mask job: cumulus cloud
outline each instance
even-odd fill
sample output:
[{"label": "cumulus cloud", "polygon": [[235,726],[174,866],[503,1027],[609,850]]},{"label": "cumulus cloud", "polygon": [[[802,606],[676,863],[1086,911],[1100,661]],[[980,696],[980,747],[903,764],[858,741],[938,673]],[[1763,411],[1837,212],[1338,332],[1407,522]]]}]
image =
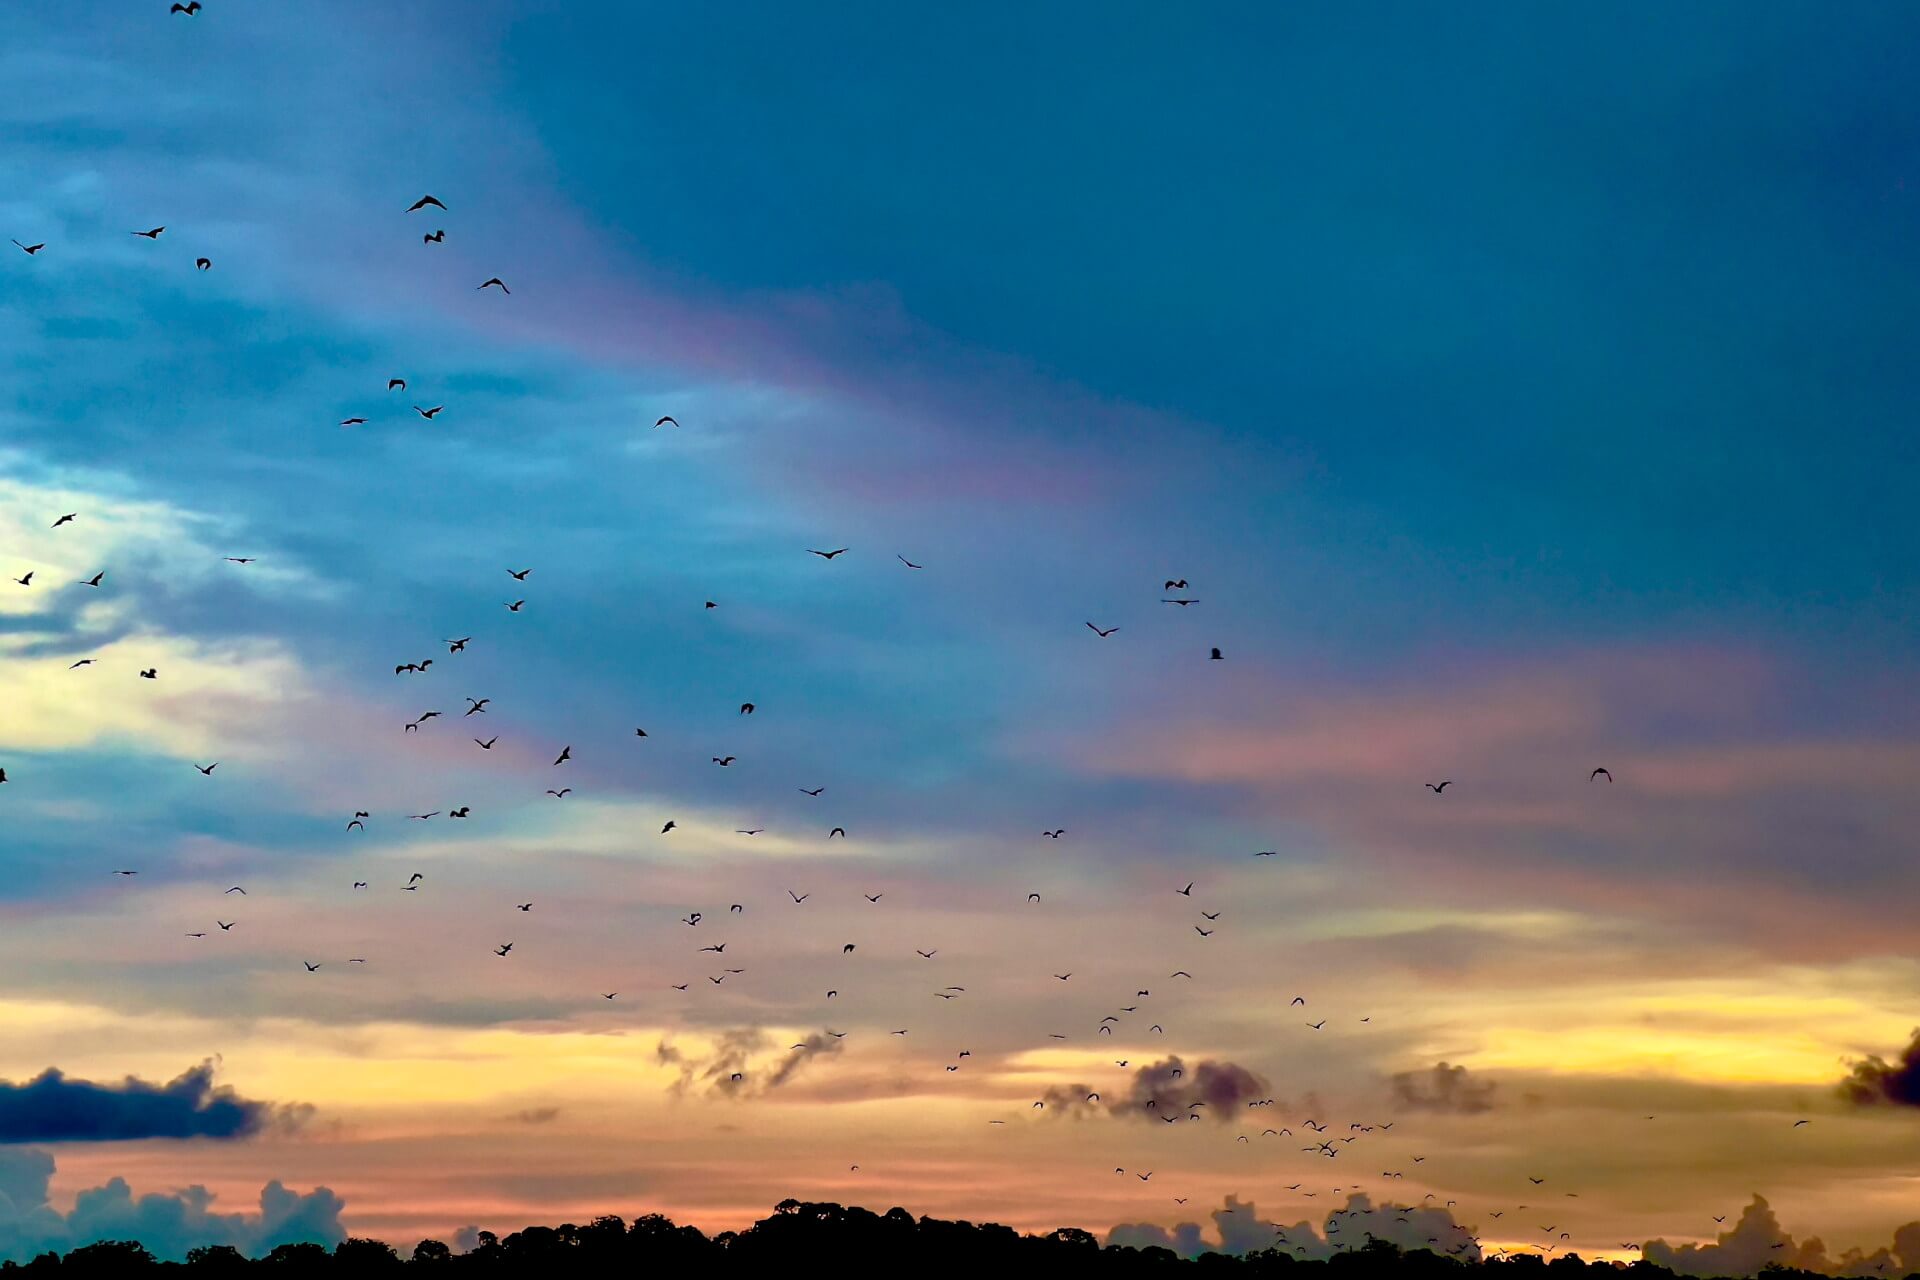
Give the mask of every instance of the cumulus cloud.
[{"label": "cumulus cloud", "polygon": [[1301,1260],[1323,1260],[1341,1252],[1361,1248],[1371,1239],[1387,1241],[1408,1252],[1424,1249],[1478,1262],[1481,1248],[1470,1233],[1444,1208],[1389,1204],[1375,1206],[1367,1195],[1350,1196],[1344,1208],[1331,1211],[1319,1225],[1302,1220],[1291,1225],[1262,1220],[1254,1204],[1229,1195],[1221,1208],[1210,1213],[1218,1243],[1209,1240],[1201,1223],[1183,1222],[1170,1229],[1148,1223],[1118,1224],[1109,1233],[1108,1244],[1139,1248],[1160,1246],[1189,1258],[1210,1251],[1239,1255],[1274,1246]]},{"label": "cumulus cloud", "polygon": [[1107,1098],[1083,1083],[1048,1088],[1040,1099],[1049,1113],[1077,1118],[1101,1114],[1150,1120],[1166,1117],[1210,1115],[1216,1122],[1227,1123],[1249,1103],[1269,1098],[1269,1084],[1257,1074],[1232,1062],[1204,1060],[1189,1068],[1178,1055],[1136,1069],[1125,1094]]},{"label": "cumulus cloud", "polygon": [[226,1140],[248,1137],[275,1123],[298,1123],[307,1110],[242,1099],[229,1087],[215,1087],[213,1062],[206,1060],[162,1086],[130,1076],[116,1086],[71,1079],[53,1067],[25,1083],[0,1082],[0,1143],[118,1141],[163,1138],[208,1138]]},{"label": "cumulus cloud", "polygon": [[1647,1242],[1641,1251],[1645,1260],[1680,1274],[1698,1276],[1751,1276],[1773,1265],[1831,1275],[1866,1276],[1920,1271],[1920,1222],[1909,1222],[1896,1230],[1891,1248],[1885,1246],[1869,1252],[1851,1248],[1836,1258],[1828,1258],[1823,1242],[1816,1236],[1800,1242],[1784,1231],[1766,1199],[1756,1194],[1735,1225],[1711,1243],[1673,1246],[1661,1238]]},{"label": "cumulus cloud", "polygon": [[1853,1104],[1863,1106],[1881,1104],[1920,1107],[1920,1029],[1915,1029],[1911,1041],[1895,1064],[1874,1055],[1852,1064],[1850,1074],[1839,1086],[1840,1094]]},{"label": "cumulus cloud", "polygon": [[1468,1068],[1443,1061],[1426,1071],[1397,1072],[1390,1080],[1393,1103],[1397,1109],[1455,1114],[1478,1114],[1494,1109],[1495,1082],[1477,1082],[1469,1077]]},{"label": "cumulus cloud", "polygon": [[842,1042],[822,1032],[813,1033],[775,1053],[776,1043],[767,1033],[749,1028],[722,1031],[705,1053],[690,1053],[664,1040],[656,1045],[655,1056],[658,1064],[675,1067],[679,1073],[668,1089],[679,1096],[698,1089],[712,1096],[732,1097],[757,1095],[786,1085],[816,1056],[838,1054]]},{"label": "cumulus cloud", "polygon": [[161,1259],[180,1260],[195,1246],[228,1245],[256,1257],[283,1243],[311,1242],[331,1246],[347,1235],[340,1219],[345,1202],[324,1186],[302,1195],[273,1180],[262,1188],[256,1212],[215,1213],[214,1194],[198,1184],[172,1194],[135,1195],[121,1177],[79,1192],[72,1211],[61,1214],[48,1203],[49,1185],[56,1166],[52,1154],[36,1148],[0,1148],[0,1259],[23,1260],[48,1250],[64,1251],[105,1239],[136,1239]]}]

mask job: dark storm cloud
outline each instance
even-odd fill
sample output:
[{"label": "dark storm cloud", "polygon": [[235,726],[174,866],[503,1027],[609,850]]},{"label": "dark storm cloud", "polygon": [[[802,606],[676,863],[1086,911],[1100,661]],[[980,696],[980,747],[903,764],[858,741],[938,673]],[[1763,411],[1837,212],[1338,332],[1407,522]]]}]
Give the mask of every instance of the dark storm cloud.
[{"label": "dark storm cloud", "polygon": [[1920,1029],[1916,1029],[1908,1046],[1903,1050],[1897,1063],[1889,1063],[1876,1055],[1852,1064],[1850,1074],[1839,1086],[1840,1094],[1853,1104],[1863,1106],[1885,1104],[1920,1108]]},{"label": "dark storm cloud", "polygon": [[1467,1068],[1442,1061],[1427,1071],[1397,1073],[1390,1079],[1393,1102],[1397,1109],[1456,1114],[1478,1114],[1494,1109],[1494,1096],[1497,1086],[1494,1082],[1476,1082],[1470,1078]]},{"label": "dark storm cloud", "polygon": [[211,1061],[194,1066],[163,1086],[131,1077],[112,1085],[70,1079],[53,1067],[25,1083],[0,1082],[0,1143],[103,1141],[121,1141],[160,1138],[204,1138],[231,1140],[251,1136],[274,1122],[296,1122],[306,1110],[239,1098],[230,1087],[214,1087]]}]

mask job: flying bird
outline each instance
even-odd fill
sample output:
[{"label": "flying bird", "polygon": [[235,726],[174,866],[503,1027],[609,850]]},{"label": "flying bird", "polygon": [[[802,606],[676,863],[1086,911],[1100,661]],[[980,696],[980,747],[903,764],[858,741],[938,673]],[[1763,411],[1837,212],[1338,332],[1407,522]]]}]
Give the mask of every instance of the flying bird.
[{"label": "flying bird", "polygon": [[1603,775],[1609,783],[1613,783],[1613,777],[1608,769],[1604,767],[1596,767],[1590,774],[1589,780],[1590,782]]},{"label": "flying bird", "polygon": [[675,418],[668,416],[662,416],[652,425],[657,428],[663,425],[671,425],[677,428],[680,425]]},{"label": "flying bird", "polygon": [[826,560],[830,560],[844,553],[849,549],[844,547],[839,549],[828,551],[809,549],[809,553],[820,557]]},{"label": "flying bird", "polygon": [[31,245],[24,244],[15,238],[12,242],[29,256],[34,256],[45,247],[44,242]]},{"label": "flying bird", "polygon": [[1451,780],[1446,780],[1437,784],[1429,783],[1424,785],[1436,794],[1442,794],[1447,786],[1452,785]]},{"label": "flying bird", "polygon": [[396,377],[388,379],[387,388],[389,392],[396,389],[407,389],[407,381],[403,378]]},{"label": "flying bird", "polygon": [[74,521],[77,517],[77,513],[69,513],[58,517],[51,527],[56,529],[67,523]]},{"label": "flying bird", "polygon": [[917,564],[896,553],[896,558],[900,560],[907,568],[916,570],[924,568],[924,565]]},{"label": "flying bird", "polygon": [[435,406],[427,409],[414,404],[413,410],[423,418],[430,421],[443,411],[445,405]]},{"label": "flying bird", "polygon": [[197,270],[204,271],[210,270],[212,264],[210,259],[205,257],[199,257],[195,259],[195,265]]},{"label": "flying bird", "polygon": [[1223,660],[1223,656],[1222,651],[1217,647],[1210,649],[1210,660]]},{"label": "flying bird", "polygon": [[432,207],[447,211],[446,206],[435,197],[430,195],[424,195],[410,206],[406,212],[413,212],[428,207]]},{"label": "flying bird", "polygon": [[196,763],[193,767],[205,776],[211,776],[214,771],[217,767],[219,762],[217,761],[206,766],[201,766]]},{"label": "flying bird", "polygon": [[510,290],[499,277],[493,277],[486,280],[482,285],[475,287],[479,290],[483,290],[488,287],[497,287],[501,290],[503,294],[510,294]]},{"label": "flying bird", "polygon": [[555,767],[571,760],[571,750],[570,745],[567,745],[553,763]]},{"label": "flying bird", "polygon": [[432,233],[423,235],[423,243],[444,243],[445,233],[443,229],[438,229]]},{"label": "flying bird", "polygon": [[133,235],[156,240],[166,229],[164,225],[145,231],[134,231],[130,233]]},{"label": "flying bird", "polygon": [[1119,629],[1117,626],[1103,629],[1089,621],[1084,624],[1089,628],[1094,631],[1097,636],[1105,638],[1115,633]]},{"label": "flying bird", "polygon": [[830,830],[828,839],[838,836],[845,839],[847,833],[844,828],[836,826]]},{"label": "flying bird", "polygon": [[78,584],[98,588],[104,576],[104,571],[95,574],[92,578],[85,580],[81,580]]},{"label": "flying bird", "polygon": [[817,797],[823,793],[825,787],[815,788],[816,789],[798,788],[802,793],[813,797]]}]

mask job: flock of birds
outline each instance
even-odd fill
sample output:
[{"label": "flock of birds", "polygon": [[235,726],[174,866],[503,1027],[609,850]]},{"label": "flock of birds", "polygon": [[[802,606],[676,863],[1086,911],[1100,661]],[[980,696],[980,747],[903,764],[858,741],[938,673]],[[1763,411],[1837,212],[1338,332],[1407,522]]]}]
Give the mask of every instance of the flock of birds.
[{"label": "flock of birds", "polygon": [[[1395,1126],[1393,1122],[1350,1122],[1343,1133],[1330,1133],[1331,1125],[1311,1116],[1291,1123],[1264,1126],[1256,1134],[1236,1133],[1237,1143],[1254,1144],[1299,1137],[1306,1141],[1298,1150],[1315,1158],[1352,1160],[1368,1139],[1383,1139]],[[1112,1037],[1125,1020],[1142,1013],[1153,992],[1144,983],[1093,1025],[1091,1035]],[[562,745],[549,766],[552,785],[541,786],[546,798],[561,802],[576,793],[565,772],[575,757],[571,743]],[[1150,1097],[1142,1106],[1166,1126],[1201,1120],[1208,1103],[1197,1099],[1183,1107],[1162,1108]],[[1479,1244],[1466,1226],[1451,1224],[1427,1243],[1456,1256]],[[1185,578],[1165,578],[1159,598],[1163,604],[1185,611],[1200,603]],[[1205,946],[1223,926],[1224,911],[1201,908],[1190,922],[1197,946]],[[447,669],[440,658],[408,658],[394,664],[393,676],[405,678],[431,676]],[[470,804],[400,815],[402,821],[465,820],[472,815]],[[407,736],[437,730],[435,723],[451,714],[432,706],[400,726]],[[1136,1069],[1136,1077],[1171,1085],[1184,1071],[1171,1060]],[[1557,1222],[1536,1225],[1544,1240],[1531,1247],[1550,1255],[1571,1237]],[[454,717],[464,722],[489,714],[493,697],[465,697],[466,706]],[[448,206],[429,193],[406,207],[405,214],[448,213]],[[443,639],[448,660],[456,660],[478,641],[474,634]],[[747,968],[718,966],[719,973],[702,973],[706,984],[716,987],[747,974]],[[355,809],[344,825],[349,836],[364,832],[376,817],[367,809]],[[699,936],[711,934],[704,911],[690,908],[680,921]],[[518,589],[531,590],[534,567],[507,567],[505,573]],[[727,959],[728,940],[690,946],[691,954]],[[109,569],[99,569],[72,585],[91,591],[105,590]],[[474,750],[491,753],[498,746],[501,735],[487,730],[484,736],[469,733]],[[412,411],[428,423],[439,420],[447,405],[410,403]],[[806,554],[829,564],[850,553],[848,546],[806,550]],[[946,1003],[966,996],[966,985],[949,982],[931,994]],[[533,597],[517,593],[500,603],[506,614],[520,615]],[[787,908],[804,910],[814,894],[787,888],[784,895]],[[23,591],[47,589],[31,569],[10,580]],[[512,294],[504,279],[493,275],[474,287],[478,293],[496,289],[503,298]],[[85,518],[83,512],[65,512],[50,522],[53,535]],[[131,235],[157,244],[169,230],[163,224],[131,231]],[[509,938],[491,946],[491,955],[508,962],[515,956],[516,942]],[[1330,1194],[1357,1194],[1368,1188],[1358,1179],[1325,1188]],[[45,242],[12,241],[24,254],[36,259],[49,247]],[[1113,639],[1121,628],[1084,623],[1100,643]],[[1326,1229],[1331,1240],[1344,1216],[1362,1211],[1350,1208],[1329,1213]],[[200,0],[172,4],[173,14],[194,17],[202,11]],[[414,872],[398,891],[417,894],[424,888],[425,873]],[[945,1073],[958,1073],[973,1055],[963,1047],[945,1067]],[[1406,1169],[1385,1169],[1379,1173],[1382,1189],[1407,1176]],[[446,229],[435,226],[421,234],[425,245],[444,244]],[[1193,904],[1198,882],[1190,882],[1168,893]],[[1164,981],[1183,983],[1196,981],[1190,968],[1174,969]],[[734,753],[709,756],[712,766],[729,769],[739,759]],[[795,784],[797,791],[815,801],[823,798],[826,787]],[[388,395],[409,391],[407,379],[395,376],[385,383]],[[1442,797],[1455,783],[1447,779],[1423,784],[1436,797]],[[1613,773],[1599,765],[1588,774],[1588,782],[1614,782]],[[1528,1210],[1529,1204],[1517,1204],[1488,1214],[1491,1221]],[[213,781],[221,761],[191,764],[204,777]],[[258,562],[253,555],[223,557],[239,571]],[[907,571],[925,572],[927,565],[897,553],[895,557]],[[1065,826],[1041,830],[1041,837],[1058,842],[1068,836]],[[153,681],[163,678],[157,667],[136,668],[136,678]],[[1285,1189],[1311,1199],[1323,1189],[1307,1190],[1305,1182],[1296,1182]],[[78,657],[68,669],[72,672],[98,666],[96,658]],[[241,922],[214,917],[219,935],[231,933]],[[1328,1018],[1302,1019],[1304,1028],[1316,1032],[1326,1029]],[[653,429],[681,427],[676,418],[666,414],[653,422]],[[1271,1109],[1277,1105],[1272,1097],[1245,1102],[1248,1109]],[[934,962],[940,948],[930,947],[914,951],[921,962]],[[725,918],[742,917],[749,903],[730,902]],[[845,826],[827,824],[825,840],[845,838]],[[737,715],[748,718],[758,712],[755,701],[740,702]],[[868,908],[880,908],[884,892],[862,893]],[[1078,1105],[1092,1107],[1103,1101],[1098,1091],[1088,1091]],[[341,427],[358,427],[370,421],[364,414],[342,419]],[[687,992],[696,986],[692,977],[669,984],[674,991]],[[737,835],[749,839],[763,834],[765,827],[736,828]],[[193,258],[195,271],[210,271],[213,261],[204,255]],[[518,915],[532,915],[534,901],[511,903]],[[841,994],[837,988],[824,989],[822,1012]],[[319,973],[326,961],[302,960],[305,973]],[[191,940],[208,940],[213,931],[198,929],[184,933]],[[1163,1022],[1150,1021],[1145,1034],[1165,1036]],[[1207,647],[1207,661],[1225,661],[1221,647]],[[222,897],[246,897],[246,887],[233,884]],[[595,992],[597,999],[614,1002],[621,994],[619,990]],[[370,881],[352,880],[352,893],[370,892]],[[679,825],[668,819],[658,833],[669,838]],[[138,868],[121,868],[111,873],[119,877],[137,877]],[[1152,1180],[1153,1171],[1131,1171],[1142,1185]],[[1061,985],[1072,981],[1073,971],[1050,974]],[[1027,892],[1027,907],[1040,906],[1042,894]],[[854,954],[857,943],[839,943],[842,955]],[[1032,1102],[1031,1111],[1045,1111],[1050,1104],[1044,1099]],[[1191,1194],[1170,1197],[1176,1206],[1186,1206]],[[367,957],[345,957],[346,964],[367,965]],[[835,1042],[848,1033],[829,1029],[824,1034]],[[891,1029],[892,1036],[907,1037],[910,1026]],[[1254,852],[1256,858],[1276,857],[1276,849]],[[1069,1032],[1050,1032],[1051,1040],[1069,1040]],[[1128,1070],[1131,1059],[1114,1059],[1117,1069]],[[1305,1007],[1306,996],[1295,995],[1290,1006]],[[0,767],[0,785],[12,782],[5,767]],[[646,740],[649,731],[636,725],[633,736]],[[1523,1246],[1516,1244],[1490,1251],[1494,1256]],[[745,1072],[735,1072],[730,1083],[745,1083]],[[814,1047],[803,1041],[792,1048],[803,1053]],[[1421,1205],[1430,1207],[1436,1196],[1428,1192]],[[705,600],[704,610],[718,609],[717,601]],[[1536,1188],[1546,1180],[1540,1176],[1528,1179]],[[1115,1167],[1114,1175],[1128,1176],[1126,1167]],[[1412,1155],[1412,1164],[1424,1163],[1426,1156]],[[1443,1206],[1451,1212],[1457,1202],[1447,1199]],[[1005,1125],[1005,1119],[991,1119],[987,1124]],[[1282,1230],[1279,1242],[1289,1244]],[[1622,1243],[1623,1250],[1639,1246]]]}]

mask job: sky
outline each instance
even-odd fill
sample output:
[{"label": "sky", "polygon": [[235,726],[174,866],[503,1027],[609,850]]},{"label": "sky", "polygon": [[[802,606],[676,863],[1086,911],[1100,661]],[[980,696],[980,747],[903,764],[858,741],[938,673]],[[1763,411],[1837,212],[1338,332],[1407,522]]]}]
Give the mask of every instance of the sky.
[{"label": "sky", "polygon": [[325,21],[275,6],[86,1],[21,10],[0,53],[1,227],[0,298],[0,1256],[139,1230],[160,1250],[370,1233],[402,1244],[620,1211],[738,1229],[789,1196],[1141,1239],[1247,1244],[1228,1208],[1323,1241],[1330,1208],[1411,1203],[1471,1231],[1482,1246],[1748,1260],[1780,1231],[1828,1270],[1919,1248],[1920,1058],[1914,839],[1920,534],[1912,520],[1919,16],[1899,8],[1578,6],[726,5],[339,0]]}]

